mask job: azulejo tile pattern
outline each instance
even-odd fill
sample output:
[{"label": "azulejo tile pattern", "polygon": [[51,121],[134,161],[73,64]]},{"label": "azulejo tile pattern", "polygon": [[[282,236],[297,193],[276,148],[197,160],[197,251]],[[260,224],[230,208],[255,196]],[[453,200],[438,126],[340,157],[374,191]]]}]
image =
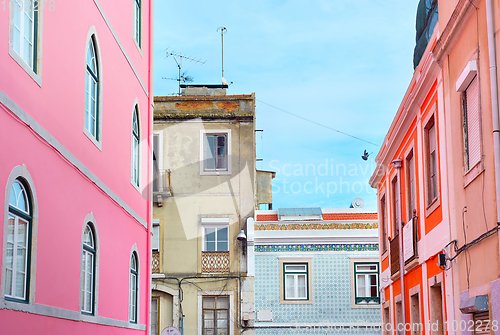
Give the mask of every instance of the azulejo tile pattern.
[{"label": "azulejo tile pattern", "polygon": [[338,229],[378,229],[378,222],[372,223],[306,223],[297,223],[281,224],[277,223],[255,224],[255,230],[315,230]]},{"label": "azulejo tile pattern", "polygon": [[257,245],[253,248],[255,252],[296,252],[319,251],[379,251],[379,244],[289,244],[287,245]]},{"label": "azulejo tile pattern", "polygon": [[[279,260],[277,255],[257,254],[255,260],[255,305],[256,311],[263,310],[271,310],[273,315],[273,323],[294,324],[316,324],[316,327],[304,328],[291,327],[287,328],[257,328],[255,334],[260,335],[273,335],[312,334],[316,335],[335,334],[380,334],[380,330],[376,330],[360,327],[344,328],[319,326],[323,324],[356,324],[361,325],[381,323],[380,309],[351,309],[351,280],[349,255],[361,255],[371,258],[377,258],[379,253],[373,252],[353,252],[355,253],[315,254],[312,260],[312,290],[313,304],[280,304]],[[265,326],[265,321],[259,324]]]}]

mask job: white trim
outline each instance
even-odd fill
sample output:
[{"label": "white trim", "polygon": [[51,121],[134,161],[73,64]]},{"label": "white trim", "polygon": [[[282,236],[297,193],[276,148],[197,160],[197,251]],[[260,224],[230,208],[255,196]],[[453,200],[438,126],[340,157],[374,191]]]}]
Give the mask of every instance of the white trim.
[{"label": "white trim", "polygon": [[198,291],[198,295],[197,299],[198,305],[198,316],[197,320],[198,324],[198,335],[202,335],[202,300],[203,296],[218,296],[225,295],[229,296],[229,320],[228,320],[230,328],[229,331],[229,335],[234,335],[234,326],[235,322],[240,322],[235,319],[234,307],[236,303],[234,299],[234,291]]},{"label": "white trim", "polygon": [[140,224],[147,228],[148,225],[146,220],[141,217],[123,200],[119,197],[103,182],[82,163],[54,137],[45,129],[31,117],[28,113],[23,110],[2,91],[0,89],[0,103],[2,104],[16,117],[39,136],[44,142],[54,148],[69,164],[73,166],[92,183],[94,184],[102,191],[113,201],[117,203],[121,207]]},{"label": "white trim", "polygon": [[13,184],[19,177],[23,178],[31,194],[31,214],[32,218],[31,223],[31,262],[29,266],[30,277],[29,286],[25,286],[29,289],[29,294],[27,303],[13,302],[9,302],[12,306],[23,305],[33,306],[35,300],[36,282],[37,245],[38,239],[38,200],[34,182],[25,164],[14,167],[11,172],[6,182],[3,225],[3,236],[1,269],[0,298],[0,310],[7,302],[5,298],[6,260],[7,232],[7,226],[9,211],[9,203],[10,191]]},{"label": "white trim", "polygon": [[[232,156],[231,133],[231,129],[200,129],[200,145],[199,149],[200,155],[199,163],[200,161],[200,175],[231,175],[232,171],[231,164]],[[204,154],[205,138],[207,134],[227,134],[227,171],[221,170],[205,171],[204,166]]]},{"label": "white trim", "polygon": [[456,91],[459,92],[464,92],[467,88],[477,73],[477,64],[476,60],[472,60],[467,63],[467,64],[463,71],[456,82]]},{"label": "white trim", "polygon": [[226,225],[227,225],[230,223],[230,219],[227,217],[223,218],[201,218],[201,223],[204,225],[209,224],[213,224],[221,226]]},{"label": "white trim", "polygon": [[112,27],[110,22],[104,12],[98,0],[93,0],[96,5],[108,28],[113,36],[113,37],[117,43],[120,49],[130,66],[133,72],[142,88],[146,95],[147,96],[149,97],[149,93],[146,88],[141,79],[136,69],[125,50],[125,49],[121,43],[116,33]]},{"label": "white trim", "polygon": [[[36,63],[37,72],[35,73],[31,67],[24,60],[21,55],[16,52],[13,47],[13,30],[12,28],[14,19],[13,12],[14,11],[10,11],[9,18],[9,54],[16,63],[35,81],[38,86],[42,87],[42,56],[43,26],[43,22],[44,6],[40,1],[38,8],[38,15],[37,19],[38,31],[36,32],[37,38],[37,48],[33,51],[36,52],[36,59],[34,60]],[[11,3],[15,6],[13,0],[8,1],[9,7]],[[24,9],[20,11],[24,14]]]},{"label": "white trim", "polygon": [[139,330],[146,330],[146,324],[132,324],[126,321],[105,317],[84,315],[76,311],[39,304],[31,304],[17,303],[9,301],[0,302],[0,311],[4,309],[54,318],[74,321],[78,321],[87,323],[115,327]]}]

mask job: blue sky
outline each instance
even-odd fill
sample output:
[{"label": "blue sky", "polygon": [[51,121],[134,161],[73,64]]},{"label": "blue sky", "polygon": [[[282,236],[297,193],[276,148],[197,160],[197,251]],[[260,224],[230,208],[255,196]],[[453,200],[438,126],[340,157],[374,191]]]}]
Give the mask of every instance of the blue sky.
[{"label": "blue sky", "polygon": [[[380,0],[236,1],[189,1],[155,0],[154,61],[154,95],[169,95],[178,91],[177,82],[161,78],[177,76],[177,66],[171,57],[166,58],[166,49],[205,61],[203,65],[195,62],[183,61],[183,70],[194,79],[194,83],[221,83],[221,40],[217,28],[223,26],[228,29],[224,37],[224,76],[228,82],[233,82],[226,94],[256,94],[257,129],[264,130],[257,133],[257,157],[263,159],[256,168],[278,172],[273,183],[273,207],[311,207],[334,208],[348,207],[354,198],[361,197],[365,203],[365,210],[376,211],[376,193],[368,184],[379,147],[336,132],[335,129],[376,144],[381,145],[413,74],[412,56],[415,43],[415,18],[418,1]],[[372,154],[366,162],[360,158],[365,149]]]}]

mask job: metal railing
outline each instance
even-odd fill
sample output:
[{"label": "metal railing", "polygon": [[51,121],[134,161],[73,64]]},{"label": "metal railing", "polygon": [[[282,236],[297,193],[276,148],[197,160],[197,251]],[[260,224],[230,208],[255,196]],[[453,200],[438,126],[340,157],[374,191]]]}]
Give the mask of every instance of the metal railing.
[{"label": "metal railing", "polygon": [[171,171],[168,169],[164,170],[154,170],[153,189],[153,194],[156,195],[168,196],[172,196],[171,185]]}]

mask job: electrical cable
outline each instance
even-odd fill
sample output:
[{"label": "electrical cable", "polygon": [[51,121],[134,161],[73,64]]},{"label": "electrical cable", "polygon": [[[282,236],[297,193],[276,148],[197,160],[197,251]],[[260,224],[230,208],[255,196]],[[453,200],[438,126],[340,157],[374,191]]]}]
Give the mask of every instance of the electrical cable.
[{"label": "electrical cable", "polygon": [[285,110],[281,108],[277,107],[258,99],[256,99],[257,101],[275,109],[303,120],[316,125],[336,132],[347,136],[358,140],[375,146],[380,148],[380,145],[374,143],[356,136],[347,133],[339,130],[317,122],[303,117],[301,116]]}]

